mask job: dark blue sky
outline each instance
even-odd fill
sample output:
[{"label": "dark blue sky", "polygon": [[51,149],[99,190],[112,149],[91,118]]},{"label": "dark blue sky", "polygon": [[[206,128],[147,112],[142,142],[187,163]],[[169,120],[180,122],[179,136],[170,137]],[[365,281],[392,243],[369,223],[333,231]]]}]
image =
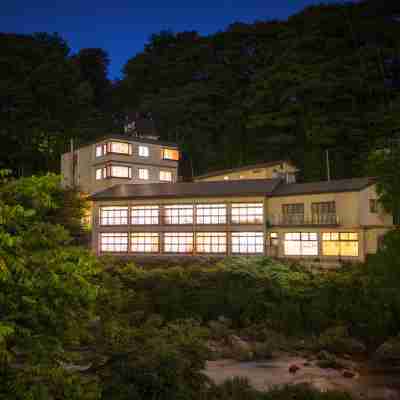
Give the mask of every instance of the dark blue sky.
[{"label": "dark blue sky", "polygon": [[68,43],[74,52],[86,47],[100,47],[106,50],[111,58],[110,77],[115,78],[121,76],[121,70],[126,61],[136,53],[142,50],[150,35],[165,29],[170,29],[176,32],[184,30],[196,30],[203,34],[211,33],[223,29],[234,21],[252,22],[256,20],[280,18],[284,19],[308,5],[322,2],[318,0],[204,0],[195,2],[180,0],[106,0],[7,0],[1,5],[0,28],[3,32],[29,33],[41,31],[48,32],[58,32]]}]

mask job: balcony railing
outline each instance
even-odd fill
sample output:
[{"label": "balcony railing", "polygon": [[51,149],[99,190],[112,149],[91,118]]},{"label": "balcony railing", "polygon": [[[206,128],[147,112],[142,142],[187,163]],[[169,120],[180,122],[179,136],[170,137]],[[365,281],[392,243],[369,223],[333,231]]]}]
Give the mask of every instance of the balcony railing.
[{"label": "balcony railing", "polygon": [[302,226],[309,225],[313,226],[318,225],[322,225],[335,226],[340,225],[340,221],[338,217],[335,213],[331,213],[307,216],[301,213],[297,214],[271,215],[268,219],[272,226]]}]

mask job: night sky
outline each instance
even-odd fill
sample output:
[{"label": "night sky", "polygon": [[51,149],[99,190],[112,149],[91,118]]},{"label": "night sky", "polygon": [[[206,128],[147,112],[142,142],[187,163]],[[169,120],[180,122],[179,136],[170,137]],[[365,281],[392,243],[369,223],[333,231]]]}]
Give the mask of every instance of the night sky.
[{"label": "night sky", "polygon": [[206,0],[195,2],[180,0],[136,0],[9,0],[2,3],[0,19],[0,31],[5,32],[25,33],[42,32],[57,32],[67,41],[73,52],[85,47],[100,47],[106,50],[111,58],[110,78],[121,77],[121,70],[126,61],[136,53],[142,50],[150,35],[169,28],[176,32],[186,30],[196,30],[202,34],[212,33],[225,28],[231,23],[236,21],[249,22],[266,19],[284,19],[308,5],[320,3],[320,0]]}]

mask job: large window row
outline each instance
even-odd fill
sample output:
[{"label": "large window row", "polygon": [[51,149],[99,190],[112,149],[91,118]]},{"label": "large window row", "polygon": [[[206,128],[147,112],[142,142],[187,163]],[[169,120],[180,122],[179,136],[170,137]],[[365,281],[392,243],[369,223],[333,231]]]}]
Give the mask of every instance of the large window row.
[{"label": "large window row", "polygon": [[[133,176],[132,167],[123,165],[113,165],[109,164],[109,165],[102,167],[96,168],[96,180],[100,180],[108,178],[118,178],[131,179]],[[171,171],[163,170],[159,170],[159,180],[165,182],[172,182],[173,178]],[[150,170],[147,168],[138,168],[137,176],[141,180],[150,180]]]},{"label": "large window row", "polygon": [[[133,144],[131,143],[120,141],[109,141],[109,142],[96,145],[96,157],[101,157],[105,155],[110,153],[114,154],[129,155],[133,155]],[[163,148],[160,155],[161,159],[168,160],[179,161],[179,151],[175,149]],[[147,158],[150,157],[150,147],[146,145],[137,145],[137,153],[139,157]]]},{"label": "large window row", "polygon": [[[125,225],[129,224],[138,225],[157,225],[161,223],[168,225],[184,225],[196,223],[200,225],[209,224],[226,224],[228,221],[228,208],[226,204],[202,204],[194,206],[190,204],[182,204],[180,205],[165,205],[162,209],[159,205],[151,206],[138,206],[130,207],[130,219],[128,216],[129,210],[129,206],[103,207],[100,208],[100,225]],[[235,203],[231,205],[231,224],[263,224],[263,203]],[[125,218],[120,218],[122,214]]]},{"label": "large window row", "polygon": [[[100,233],[99,242],[99,246],[100,252],[104,253],[108,252],[115,253],[158,253],[162,250],[163,253],[172,253],[191,254],[195,251],[199,254],[226,254],[228,250],[228,234],[225,232],[167,232],[163,234],[155,232],[138,232],[130,233],[125,232],[121,233]],[[264,251],[264,236],[262,232],[235,232],[231,234],[231,250],[232,254],[262,254]]]}]

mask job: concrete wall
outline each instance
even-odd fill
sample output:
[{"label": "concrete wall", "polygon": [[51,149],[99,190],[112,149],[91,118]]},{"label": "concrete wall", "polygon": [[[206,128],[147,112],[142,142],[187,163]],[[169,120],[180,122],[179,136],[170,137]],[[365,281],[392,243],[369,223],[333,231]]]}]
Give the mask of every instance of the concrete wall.
[{"label": "concrete wall", "polygon": [[285,163],[280,164],[269,167],[252,168],[244,169],[239,171],[229,172],[217,175],[206,177],[201,177],[195,178],[195,182],[208,181],[221,181],[229,179],[229,180],[252,179],[270,179],[274,178],[275,172],[284,173],[294,173],[298,170],[294,166],[285,162]]}]

